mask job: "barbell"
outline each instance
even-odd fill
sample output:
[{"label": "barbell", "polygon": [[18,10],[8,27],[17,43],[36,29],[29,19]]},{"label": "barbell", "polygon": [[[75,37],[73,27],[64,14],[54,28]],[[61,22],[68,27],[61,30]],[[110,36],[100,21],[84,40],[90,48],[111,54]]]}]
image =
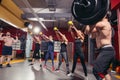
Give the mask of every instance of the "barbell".
[{"label": "barbell", "polygon": [[108,0],[74,0],[72,4],[71,11],[73,16],[78,22],[83,24],[86,25],[92,25],[96,23],[102,19],[106,14],[109,9],[110,1]]}]

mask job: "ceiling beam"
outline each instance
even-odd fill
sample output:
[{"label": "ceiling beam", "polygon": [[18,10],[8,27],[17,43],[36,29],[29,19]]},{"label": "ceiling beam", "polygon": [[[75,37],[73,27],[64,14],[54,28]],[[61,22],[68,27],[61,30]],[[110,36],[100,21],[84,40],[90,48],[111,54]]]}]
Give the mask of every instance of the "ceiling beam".
[{"label": "ceiling beam", "polygon": [[[44,18],[53,18],[51,17],[55,18],[59,18],[57,17],[62,18],[71,18],[72,16],[72,14],[70,13],[41,13],[37,14],[39,16],[37,17]],[[26,14],[22,14],[21,17],[25,19],[30,18],[34,18],[34,15],[31,13],[24,13]]]}]

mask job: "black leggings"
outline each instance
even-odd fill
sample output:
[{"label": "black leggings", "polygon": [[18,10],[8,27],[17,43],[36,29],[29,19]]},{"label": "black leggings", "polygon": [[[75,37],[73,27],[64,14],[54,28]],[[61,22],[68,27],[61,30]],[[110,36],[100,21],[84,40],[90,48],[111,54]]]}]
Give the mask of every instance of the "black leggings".
[{"label": "black leggings", "polygon": [[38,59],[40,59],[40,51],[41,50],[38,49],[34,50],[33,57],[33,58]]},{"label": "black leggings", "polygon": [[49,57],[49,55],[50,55],[52,62],[52,66],[54,66],[54,52],[52,51],[48,51],[45,57],[45,66],[47,62],[47,61]]},{"label": "black leggings", "polygon": [[64,58],[66,65],[67,73],[69,70],[69,65],[67,52],[60,52],[59,57],[59,58],[58,68],[59,70],[62,63],[62,59]]},{"label": "black leggings", "polygon": [[76,52],[74,55],[73,62],[72,72],[73,74],[76,67],[78,57],[80,57],[80,60],[84,71],[84,75],[87,76],[87,69],[85,64],[84,53],[83,55],[82,51],[78,51],[80,52]]}]

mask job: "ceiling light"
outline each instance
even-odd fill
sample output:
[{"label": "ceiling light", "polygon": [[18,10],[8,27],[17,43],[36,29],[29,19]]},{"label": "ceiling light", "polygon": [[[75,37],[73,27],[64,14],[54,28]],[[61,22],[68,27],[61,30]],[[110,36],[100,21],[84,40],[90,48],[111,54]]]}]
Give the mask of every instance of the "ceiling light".
[{"label": "ceiling light", "polygon": [[35,34],[39,34],[40,30],[40,28],[39,27],[35,27],[34,26],[33,31]]}]

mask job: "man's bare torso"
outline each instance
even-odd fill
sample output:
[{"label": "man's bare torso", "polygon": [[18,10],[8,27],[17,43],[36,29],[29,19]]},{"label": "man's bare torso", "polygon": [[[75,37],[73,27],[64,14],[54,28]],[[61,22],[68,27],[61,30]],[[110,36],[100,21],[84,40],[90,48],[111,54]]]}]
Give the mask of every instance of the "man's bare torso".
[{"label": "man's bare torso", "polygon": [[[111,26],[110,23],[108,21],[101,21],[96,24],[95,26],[97,27],[95,27],[97,31],[95,34],[96,35],[96,45],[97,45],[97,48],[103,47],[104,45],[111,45],[111,33],[112,31],[111,31]],[[99,24],[99,23],[101,23]],[[102,25],[101,25],[102,24]],[[102,27],[101,27],[102,26]]]},{"label": "man's bare torso", "polygon": [[4,38],[3,36],[4,43],[5,41],[4,45],[7,46],[12,46],[12,44],[14,41],[15,40],[11,37],[9,37],[5,36]]}]

